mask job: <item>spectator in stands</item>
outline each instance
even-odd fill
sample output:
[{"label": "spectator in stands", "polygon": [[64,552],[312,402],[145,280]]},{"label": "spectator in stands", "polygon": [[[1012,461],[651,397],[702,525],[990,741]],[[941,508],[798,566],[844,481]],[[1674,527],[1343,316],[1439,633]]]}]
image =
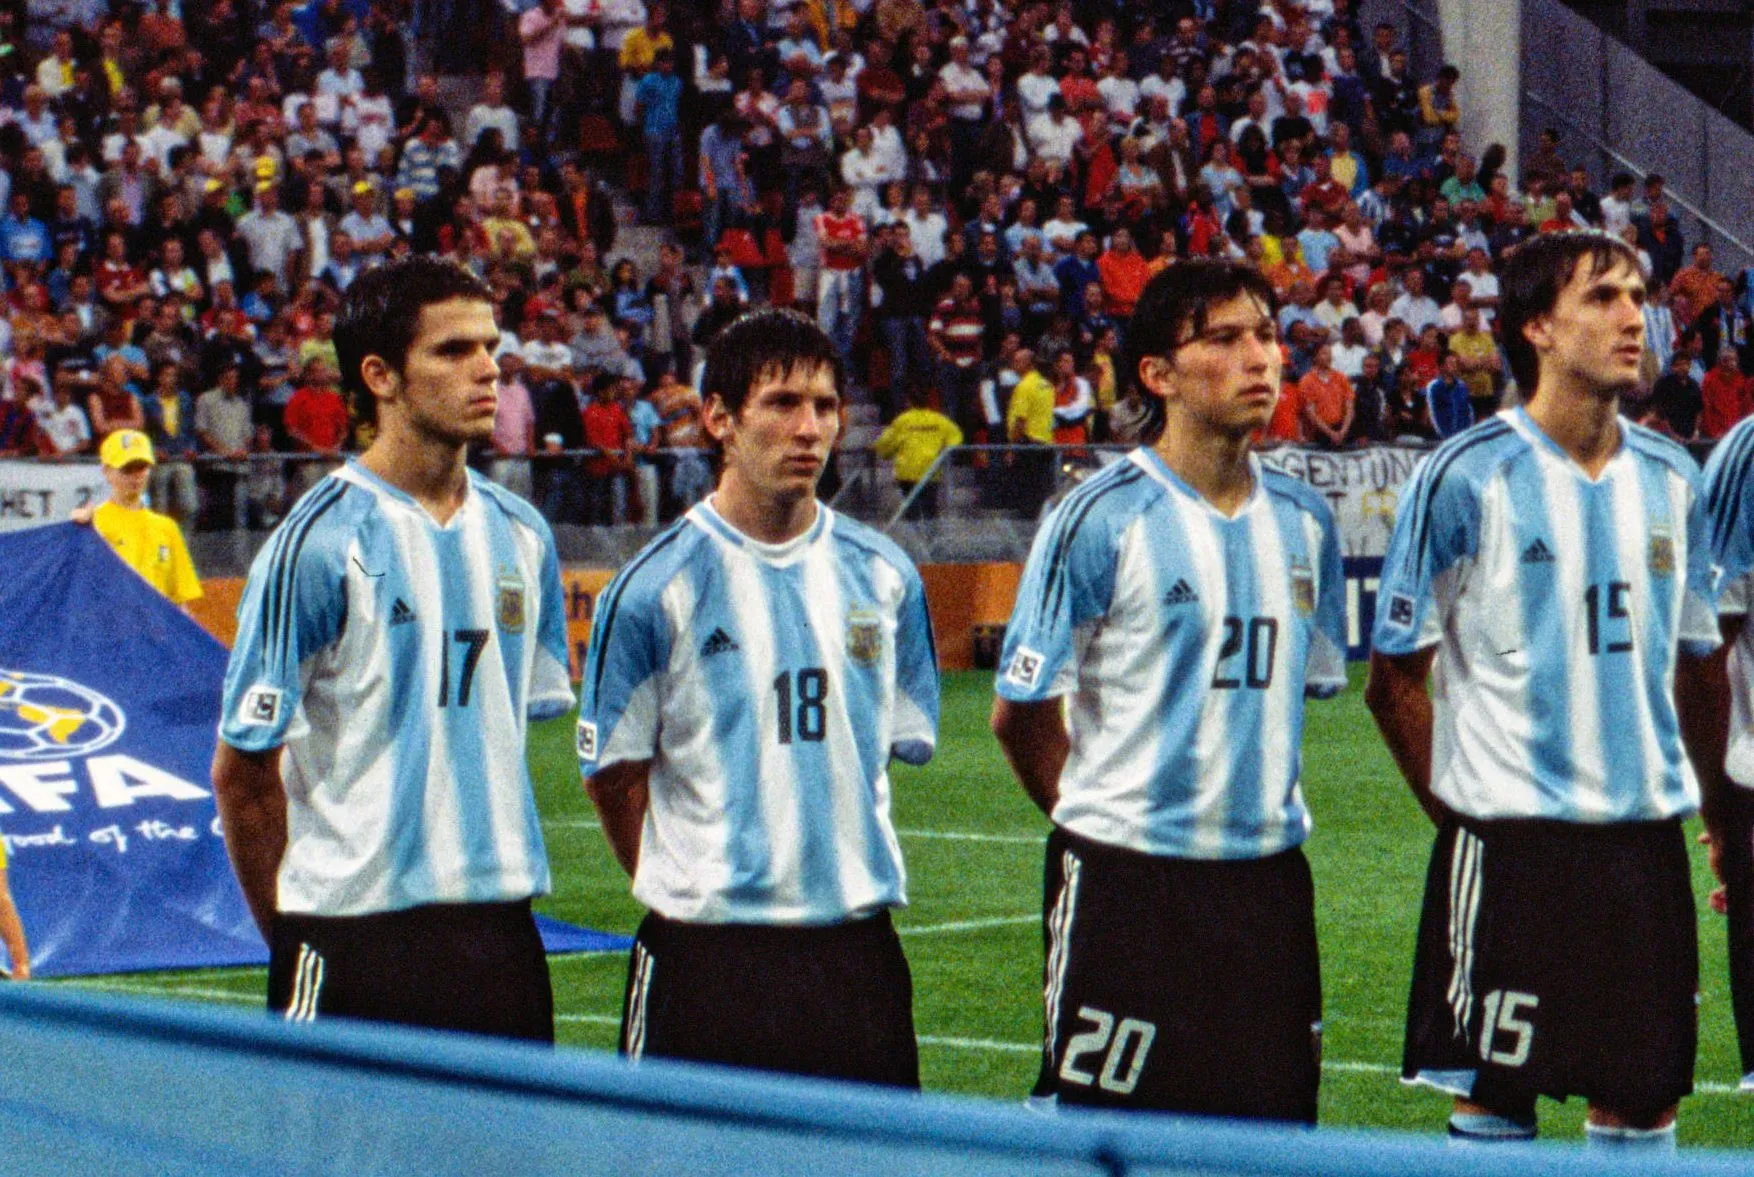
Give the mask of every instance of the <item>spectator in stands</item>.
[{"label": "spectator in stands", "polygon": [[145,417],[140,400],[130,388],[131,361],[118,350],[101,357],[97,381],[86,398],[85,406],[90,422],[94,441],[101,444],[109,435],[121,430],[142,431],[145,426]]},{"label": "spectator in stands", "polygon": [[[954,422],[931,406],[930,386],[916,383],[908,386],[907,409],[898,414],[874,443],[874,451],[880,459],[892,461],[894,477],[904,500],[912,494],[944,450],[961,445],[965,436]],[[938,518],[940,495],[936,486],[921,492],[910,507],[908,517],[918,519]]]},{"label": "spectator in stands", "polygon": [[903,390],[918,386],[931,386],[932,358],[925,322],[934,309],[925,282],[925,267],[914,253],[912,234],[900,223],[880,232],[878,253],[872,265],[873,282],[881,297],[872,314],[889,361],[889,381],[883,402],[883,417],[894,417]]},{"label": "spectator in stands", "polygon": [[675,195],[682,185],[683,161],[681,134],[682,81],[675,75],[675,58],[673,48],[661,48],[653,56],[651,70],[642,77],[635,88],[635,102],[647,155],[647,190],[645,208],[646,224],[669,224]]},{"label": "spectator in stands", "polygon": [[1655,281],[1668,284],[1681,268],[1684,255],[1684,238],[1679,226],[1672,219],[1666,202],[1659,198],[1650,204],[1648,213],[1634,222],[1637,229],[1637,246],[1651,258],[1651,272]]},{"label": "spectator in stands", "polygon": [[193,460],[199,453],[200,443],[196,428],[194,400],[185,383],[185,370],[176,363],[164,362],[154,366],[143,408],[147,426],[146,432],[157,457],[149,483],[151,500],[155,507],[182,526],[193,526],[199,506]]},{"label": "spectator in stands", "polygon": [[1704,405],[1701,386],[1690,374],[1691,358],[1687,353],[1678,351],[1671,356],[1665,372],[1655,383],[1640,422],[1683,442],[1696,441],[1700,435],[1699,427]]},{"label": "spectator in stands", "polygon": [[1754,411],[1754,383],[1740,371],[1735,348],[1721,348],[1716,361],[1700,383],[1702,410],[1698,423],[1699,434],[1704,439],[1715,440],[1723,437],[1740,421]]},{"label": "spectator in stands", "polygon": [[584,446],[594,452],[584,460],[585,522],[596,525],[612,525],[625,519],[628,499],[628,481],[632,472],[631,447],[634,435],[631,421],[622,402],[621,389],[622,377],[610,372],[599,372],[591,383],[591,398],[582,411]]},{"label": "spectator in stands", "polygon": [[218,362],[214,385],[194,401],[194,426],[206,460],[197,469],[197,483],[205,503],[200,525],[202,529],[242,528],[247,525],[247,496],[243,493],[254,432],[251,404],[242,394],[241,369],[237,359],[227,356]]},{"label": "spectator in stands", "polygon": [[1471,303],[1462,309],[1461,327],[1449,337],[1448,348],[1458,359],[1458,374],[1467,385],[1474,418],[1481,421],[1498,410],[1497,383],[1502,373],[1502,358],[1497,343],[1481,323],[1479,311]]},{"label": "spectator in stands", "polygon": [[1311,366],[1297,383],[1297,399],[1301,407],[1304,439],[1324,448],[1339,448],[1347,443],[1352,433],[1356,410],[1355,393],[1350,381],[1332,366],[1332,346],[1324,341],[1315,348]]},{"label": "spectator in stands", "polygon": [[1443,356],[1439,374],[1424,386],[1423,396],[1433,431],[1439,440],[1450,438],[1474,423],[1474,416],[1468,385],[1461,379],[1460,358],[1452,351]]}]

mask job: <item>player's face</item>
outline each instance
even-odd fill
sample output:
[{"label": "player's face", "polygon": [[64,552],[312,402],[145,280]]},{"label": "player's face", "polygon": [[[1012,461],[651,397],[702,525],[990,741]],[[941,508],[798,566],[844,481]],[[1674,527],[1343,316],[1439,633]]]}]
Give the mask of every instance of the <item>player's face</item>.
[{"label": "player's face", "polygon": [[1252,432],[1270,423],[1279,395],[1282,362],[1274,320],[1266,304],[1246,292],[1210,309],[1204,330],[1181,346],[1167,362],[1154,369],[1161,374],[1155,389],[1165,396],[1168,410],[1194,427],[1229,435]]},{"label": "player's face", "polygon": [[492,354],[500,341],[490,303],[467,299],[454,299],[424,307],[404,368],[402,382],[392,398],[379,404],[399,407],[417,432],[460,445],[491,437],[497,404],[497,366]]},{"label": "player's face", "polygon": [[1618,258],[1604,270],[1598,270],[1587,257],[1579,260],[1568,283],[1561,289],[1552,311],[1531,323],[1526,331],[1540,358],[1542,384],[1552,379],[1580,386],[1599,396],[1617,396],[1637,389],[1643,349],[1644,327],[1642,312],[1646,292],[1642,277],[1630,263]]},{"label": "player's face", "polygon": [[758,376],[741,410],[734,415],[716,395],[707,406],[706,427],[724,448],[725,492],[750,494],[765,501],[793,501],[812,496],[840,430],[840,399],[829,367],[796,365],[784,370],[768,369]]}]

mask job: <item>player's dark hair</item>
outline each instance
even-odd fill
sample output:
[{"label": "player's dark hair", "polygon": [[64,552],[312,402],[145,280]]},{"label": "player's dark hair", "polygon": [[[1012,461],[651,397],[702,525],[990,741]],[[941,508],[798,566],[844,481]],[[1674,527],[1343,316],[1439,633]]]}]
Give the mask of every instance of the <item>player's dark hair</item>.
[{"label": "player's dark hair", "polygon": [[1526,402],[1533,394],[1539,375],[1538,354],[1523,332],[1527,324],[1554,309],[1560,293],[1572,279],[1580,262],[1587,259],[1592,276],[1623,263],[1642,275],[1642,268],[1636,251],[1620,238],[1598,230],[1541,234],[1520,244],[1506,257],[1501,280],[1502,300],[1499,315],[1502,342],[1511,371]]},{"label": "player's dark hair", "polygon": [[368,268],[347,288],[333,332],[342,388],[362,422],[376,422],[376,400],[363,380],[362,365],[368,356],[377,355],[395,371],[402,374],[417,331],[420,314],[425,307],[460,298],[493,303],[492,291],[469,270],[434,257],[418,255]]},{"label": "player's dark hair", "polygon": [[1123,389],[1138,384],[1147,412],[1139,437],[1146,444],[1153,444],[1161,434],[1165,420],[1164,401],[1143,384],[1138,371],[1143,360],[1150,358],[1171,358],[1178,349],[1205,332],[1212,309],[1245,295],[1257,298],[1276,319],[1278,303],[1271,285],[1258,269],[1242,262],[1201,259],[1175,262],[1150,278],[1139,297],[1127,332],[1125,353],[1119,375]]},{"label": "player's dark hair", "polygon": [[768,375],[784,376],[797,369],[829,368],[837,394],[845,394],[845,366],[837,348],[815,320],[790,309],[766,308],[742,315],[720,332],[708,348],[701,384],[703,403],[713,395],[719,396],[733,416],[738,416],[757,381]]}]

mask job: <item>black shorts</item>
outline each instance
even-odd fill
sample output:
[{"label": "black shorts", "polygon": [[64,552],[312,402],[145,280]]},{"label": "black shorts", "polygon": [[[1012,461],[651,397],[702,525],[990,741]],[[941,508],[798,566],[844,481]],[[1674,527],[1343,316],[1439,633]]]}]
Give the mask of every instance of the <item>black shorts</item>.
[{"label": "black shorts", "polygon": [[1720,865],[1727,894],[1727,948],[1729,981],[1743,1075],[1754,1073],[1754,790],[1732,786],[1726,801]]},{"label": "black shorts", "polygon": [[1689,863],[1680,820],[1596,825],[1539,820],[1449,821],[1439,832],[1430,865],[1416,951],[1403,1064],[1404,1081],[1428,1083],[1506,1114],[1526,1112],[1538,1094],[1560,1099],[1574,1095],[1621,1114],[1644,1115],[1667,1107],[1691,1091],[1697,1035],[1697,937]]},{"label": "black shorts", "polygon": [[319,1017],[346,1017],[546,1042],[553,1042],[553,1000],[546,957],[528,900],[504,903],[442,904],[354,917],[328,917],[283,913],[276,916],[271,931],[267,1008],[291,1021],[309,1021]]},{"label": "black shorts", "polygon": [[918,1089],[919,1081],[910,971],[887,911],[871,917],[831,926],[792,927],[683,923],[651,913],[642,921],[631,955],[622,1024],[621,1051],[630,1058],[663,1057]]},{"label": "black shorts", "polygon": [[1314,1123],[1320,1068],[1321,987],[1310,870],[1300,848],[1253,860],[1200,861],[1148,855],[1103,845],[1056,828],[1048,840],[1043,914],[1045,946],[1043,1066],[1036,1093],[1066,1103]]}]

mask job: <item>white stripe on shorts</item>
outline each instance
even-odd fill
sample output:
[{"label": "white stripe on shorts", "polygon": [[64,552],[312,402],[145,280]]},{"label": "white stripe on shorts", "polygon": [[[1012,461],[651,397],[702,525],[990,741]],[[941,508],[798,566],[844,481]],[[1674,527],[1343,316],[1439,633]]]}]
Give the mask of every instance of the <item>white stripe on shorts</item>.
[{"label": "white stripe on shorts", "polygon": [[1450,945],[1454,965],[1448,993],[1458,1037],[1466,1038],[1472,1001],[1472,973],[1475,951],[1475,931],[1478,912],[1483,864],[1483,845],[1479,838],[1464,830],[1458,830],[1452,855],[1450,889]]},{"label": "white stripe on shorts", "polygon": [[293,992],[284,1015],[287,1022],[310,1022],[315,1020],[318,1001],[324,978],[325,962],[322,956],[308,944],[301,943],[295,973]]},{"label": "white stripe on shorts", "polygon": [[646,1003],[650,985],[653,960],[645,945],[636,942],[634,946],[633,979],[628,999],[628,1011],[624,1045],[628,1057],[636,1061],[642,1057],[646,1030]]},{"label": "white stripe on shorts", "polygon": [[1044,1054],[1050,1065],[1054,1062],[1055,1037],[1069,958],[1069,949],[1082,863],[1071,850],[1065,850],[1062,859],[1063,880],[1061,890],[1049,915],[1048,924],[1049,943],[1044,991],[1045,1022],[1044,1033]]}]

